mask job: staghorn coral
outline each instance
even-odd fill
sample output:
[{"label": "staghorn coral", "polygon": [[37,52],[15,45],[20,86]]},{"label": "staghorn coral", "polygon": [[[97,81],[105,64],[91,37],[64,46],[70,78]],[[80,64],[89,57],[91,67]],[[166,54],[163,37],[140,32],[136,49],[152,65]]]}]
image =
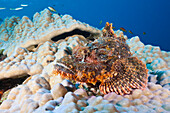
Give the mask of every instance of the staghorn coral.
[{"label": "staghorn coral", "polygon": [[122,95],[131,93],[132,89],[137,88],[138,88],[142,89],[146,87],[148,74],[147,73],[146,65],[141,62],[137,57],[131,57],[131,53],[129,48],[124,37],[118,37],[111,28],[112,24],[106,23],[106,25],[104,29],[103,30],[103,37],[100,37],[93,42],[89,42],[86,47],[78,46],[73,50],[72,55],[68,55],[58,60],[55,66],[55,70],[53,72],[55,75],[59,74],[64,78],[70,79],[81,82],[90,83],[94,85],[96,85],[99,81],[100,85],[99,87],[101,92],[105,94],[112,92]]}]

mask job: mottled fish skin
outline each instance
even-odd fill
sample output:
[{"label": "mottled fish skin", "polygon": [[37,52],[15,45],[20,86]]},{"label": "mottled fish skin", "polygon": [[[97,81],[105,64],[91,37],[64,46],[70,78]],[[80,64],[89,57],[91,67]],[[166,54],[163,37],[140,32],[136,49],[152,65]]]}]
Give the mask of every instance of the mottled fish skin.
[{"label": "mottled fish skin", "polygon": [[[111,70],[115,72],[115,73],[119,73],[115,76],[111,77],[111,78],[106,80],[101,83],[100,88],[100,89],[104,94],[112,92],[114,89],[114,92],[121,95],[128,94],[132,91],[132,89],[138,88],[136,89],[142,89],[146,87],[147,80],[148,76],[147,72],[146,65],[142,63],[143,62],[139,60],[135,57],[131,57],[126,59],[126,58],[118,60],[113,63],[112,68],[116,67],[116,66],[117,64],[121,70],[119,70],[116,68],[114,69],[116,70]],[[108,90],[104,89],[104,86],[109,86],[110,90]],[[110,83],[114,83],[114,87],[110,87]],[[120,64],[122,64],[122,67],[127,67],[123,69],[120,68]],[[140,78],[144,78],[146,79],[141,79],[140,81]],[[139,69],[141,70],[136,70]]]},{"label": "mottled fish skin", "polygon": [[115,92],[117,94],[122,95],[129,94],[131,93],[133,89],[143,89],[146,87],[148,75],[147,73],[148,71],[145,64],[136,57],[132,57],[129,46],[126,44],[126,40],[122,37],[115,36],[112,27],[108,22],[105,27],[105,30],[103,30],[103,37],[100,37],[92,42],[88,43],[87,46],[83,47],[84,46],[78,46],[73,49],[72,54],[72,55],[65,56],[56,62],[55,69],[53,72],[55,75],[59,74],[64,78],[84,83],[90,83],[94,85],[96,85],[96,83],[100,83],[99,88],[102,93],[106,94],[111,92]]}]

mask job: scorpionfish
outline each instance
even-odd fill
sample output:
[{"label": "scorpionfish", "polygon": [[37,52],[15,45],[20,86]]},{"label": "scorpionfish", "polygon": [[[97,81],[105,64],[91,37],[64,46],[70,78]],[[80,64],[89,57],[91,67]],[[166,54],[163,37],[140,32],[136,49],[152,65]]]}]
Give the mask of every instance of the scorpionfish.
[{"label": "scorpionfish", "polygon": [[69,79],[80,82],[81,83],[89,83],[95,85],[98,83],[100,84],[99,87],[100,91],[105,94],[112,92],[114,92],[117,94],[122,95],[129,94],[131,93],[133,89],[143,89],[146,87],[148,78],[148,74],[147,73],[148,71],[145,64],[140,60],[136,57],[133,57],[130,51],[129,47],[126,43],[126,39],[122,36],[117,36],[114,32],[112,28],[112,24],[110,24],[107,22],[105,27],[102,31],[102,36],[97,38],[93,41],[89,41],[86,46],[78,46],[73,49],[71,55],[64,56],[64,57],[57,61],[55,65],[55,70],[52,72],[57,75],[60,74],[60,76],[64,78]]}]

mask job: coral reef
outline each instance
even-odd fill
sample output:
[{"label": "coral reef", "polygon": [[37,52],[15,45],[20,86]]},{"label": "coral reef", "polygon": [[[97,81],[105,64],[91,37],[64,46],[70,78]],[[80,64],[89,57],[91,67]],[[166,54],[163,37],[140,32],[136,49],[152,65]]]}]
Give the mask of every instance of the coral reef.
[{"label": "coral reef", "polygon": [[[99,113],[126,112],[130,113],[139,112],[146,113],[150,112],[155,113],[166,113],[170,112],[170,91],[169,80],[170,74],[169,67],[170,61],[169,52],[161,51],[159,47],[149,45],[145,45],[140,41],[139,37],[133,37],[128,39],[120,30],[111,31],[111,24],[107,23],[104,30],[99,30],[73,19],[68,15],[60,16],[57,14],[52,14],[46,8],[44,11],[35,14],[32,21],[26,16],[21,19],[17,17],[6,18],[0,26],[0,52],[2,54],[6,57],[0,61],[0,81],[1,85],[0,90],[0,95],[3,93],[2,99],[0,102],[0,112],[5,113],[9,113],[18,112],[23,113],[57,112],[66,113],[70,112],[79,113],[93,113],[91,112]],[[99,87],[101,80],[97,82],[95,87],[86,83],[82,83],[82,87],[80,87],[80,83],[64,79],[60,76],[52,73],[56,69],[56,65],[62,58],[67,60],[67,56],[72,57],[73,53],[76,57],[75,59],[94,65],[91,69],[95,70],[95,73],[99,73],[102,71],[94,68],[96,66],[103,66],[104,61],[107,61],[111,67],[104,67],[109,70],[107,72],[116,65],[121,67],[128,64],[132,64],[141,63],[139,67],[145,65],[144,71],[139,72],[129,67],[132,71],[146,74],[146,66],[149,71],[148,74],[148,82],[146,88],[142,90],[141,88],[132,90],[130,94],[121,95],[114,92],[108,93],[108,89],[104,90],[109,94],[100,94]],[[75,70],[71,71],[67,67],[71,68],[71,66],[65,64],[63,68],[59,67],[63,72],[75,73]],[[19,80],[18,85],[12,86],[8,80],[16,81]],[[128,65],[125,71],[121,68],[117,68],[120,73],[128,72]],[[100,54],[97,53],[98,47],[100,48]],[[95,41],[88,41],[94,37]],[[90,78],[89,80],[94,84],[95,82]],[[5,87],[5,93],[1,92]],[[21,78],[27,80],[20,81]],[[108,48],[116,48],[111,50]],[[106,89],[103,85],[102,89]],[[119,44],[119,47],[114,46]],[[134,67],[134,64],[129,66]],[[82,70],[83,67],[78,67]],[[121,63],[123,65],[117,65]],[[126,49],[121,48],[122,46]]]}]

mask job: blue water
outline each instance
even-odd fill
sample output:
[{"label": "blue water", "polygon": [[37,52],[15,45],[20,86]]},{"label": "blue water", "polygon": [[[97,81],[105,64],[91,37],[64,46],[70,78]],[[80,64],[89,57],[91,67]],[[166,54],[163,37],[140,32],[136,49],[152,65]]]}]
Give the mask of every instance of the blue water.
[{"label": "blue water", "polygon": [[[121,27],[125,28],[127,31],[130,30],[135,34],[125,33],[129,38],[130,38],[137,35],[139,36],[141,41],[145,44],[150,44],[156,46],[160,46],[161,50],[163,50],[170,51],[170,12],[169,8],[170,4],[170,0],[0,0],[0,7],[6,7],[6,9],[4,10],[0,10],[0,18],[4,19],[4,18],[8,16],[9,17],[14,15],[22,17],[23,16],[27,16],[31,18],[35,12],[39,12],[45,8],[49,7],[50,6],[54,7],[57,11],[58,13],[63,14],[70,14],[74,18],[81,21],[81,22],[85,22],[91,25],[100,29],[104,26],[106,21],[113,23],[117,30]],[[13,8],[20,7],[20,4],[28,4],[28,6],[23,8],[22,10],[14,11],[9,10],[9,8]],[[146,32],[146,35],[143,35],[143,32]],[[99,23],[102,21],[101,25]]]}]

